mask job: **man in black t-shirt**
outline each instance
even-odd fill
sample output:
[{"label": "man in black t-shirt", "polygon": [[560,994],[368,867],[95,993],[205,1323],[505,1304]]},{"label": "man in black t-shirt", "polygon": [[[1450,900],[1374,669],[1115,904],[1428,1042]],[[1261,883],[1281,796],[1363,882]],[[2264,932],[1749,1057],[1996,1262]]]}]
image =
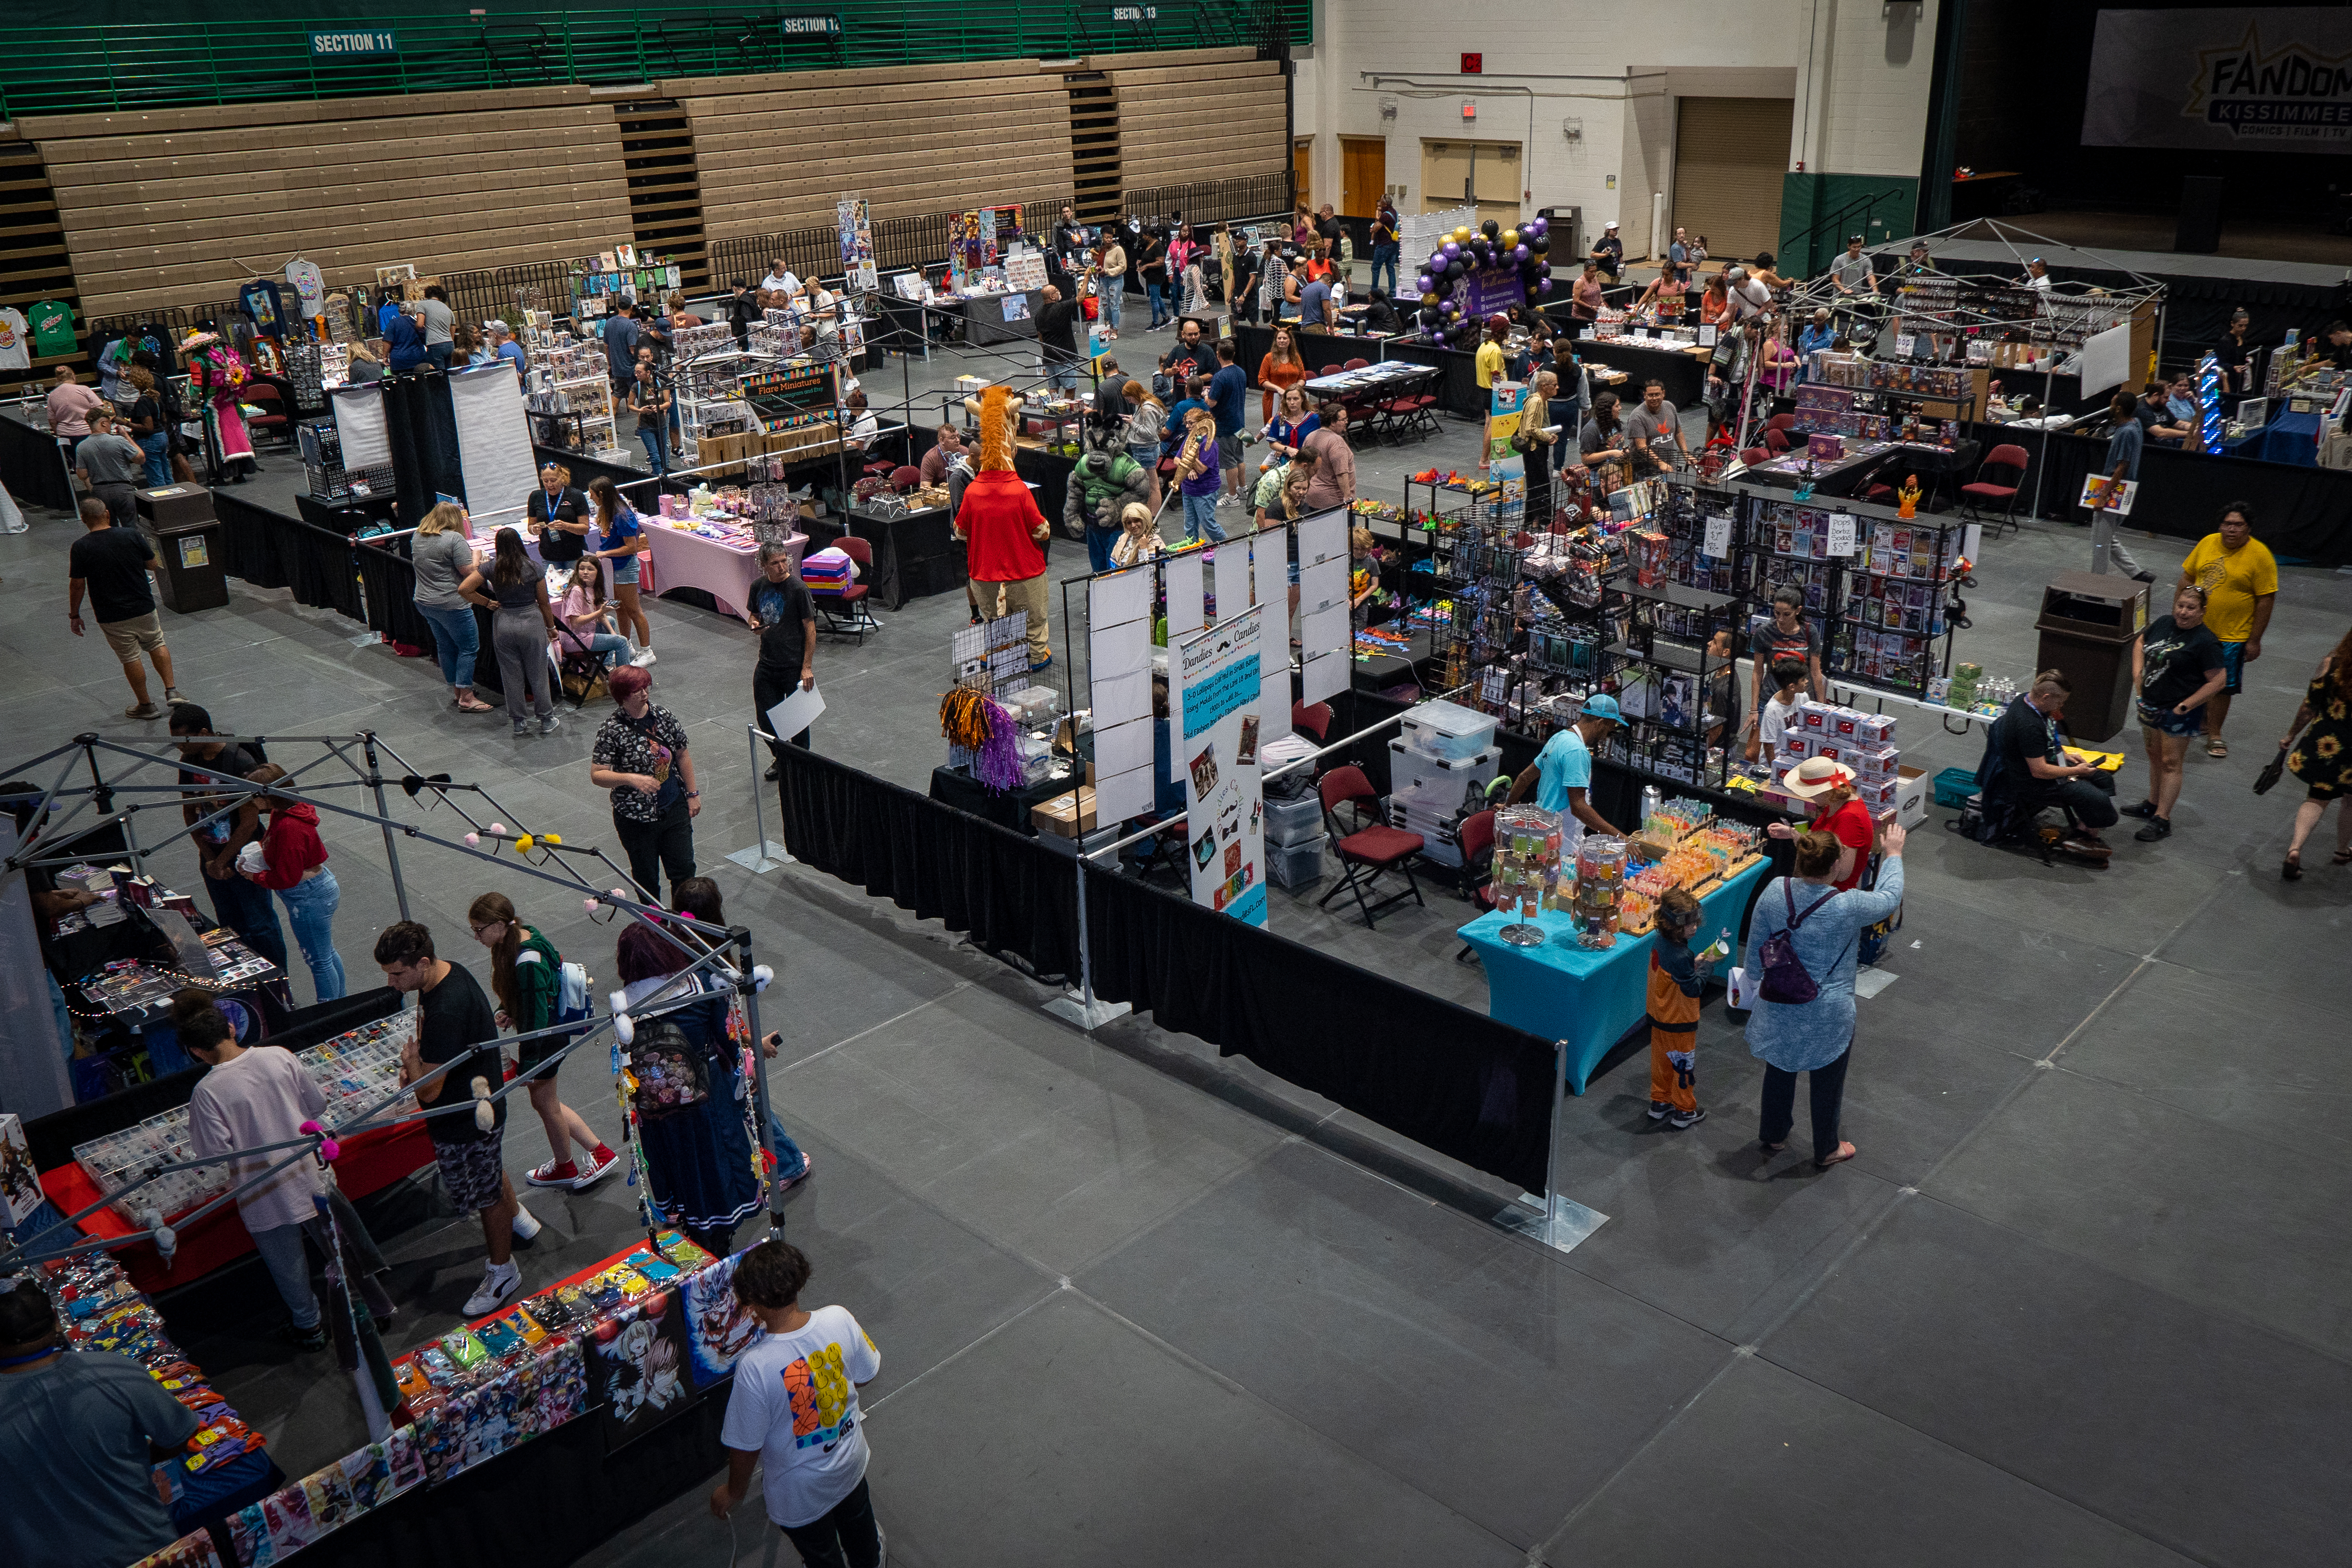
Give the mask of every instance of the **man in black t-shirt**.
[{"label": "man in black t-shirt", "polygon": [[[788,550],[772,544],[761,550],[762,582],[753,589],[752,609],[761,641],[754,673],[755,721],[762,731],[770,731],[769,710],[797,689],[814,689],[814,612],[809,591],[794,572]],[[780,778],[782,743],[771,744],[778,759],[765,775],[772,781]],[[803,729],[787,743],[811,748],[810,730]]]},{"label": "man in black t-shirt", "polygon": [[2097,831],[2118,821],[2113,776],[2068,751],[2061,742],[2061,724],[2070,689],[2054,671],[2046,671],[1989,728],[1986,754],[1978,774],[1987,817],[2010,816],[2012,828],[2024,831],[2041,810],[2054,804],[2063,809],[2074,827],[2059,847],[2080,858],[2103,863],[2113,852]]},{"label": "man in black t-shirt", "polygon": [[1050,284],[1042,290],[1042,304],[1036,314],[1036,326],[1049,385],[1055,390],[1076,389],[1077,352],[1074,338],[1074,328],[1078,308],[1075,300],[1065,299],[1061,289]]},{"label": "man in black t-shirt", "polygon": [[69,552],[68,627],[74,637],[84,637],[83,599],[88,595],[93,617],[120,662],[136,700],[125,717],[151,721],[163,716],[165,709],[152,700],[141,659],[143,651],[152,659],[165,688],[164,701],[178,702],[171,655],[166,647],[147,573],[155,557],[143,534],[134,527],[115,528],[107,502],[87,496],[79,505],[86,534],[74,542]]},{"label": "man in black t-shirt", "polygon": [[[541,1226],[519,1202],[503,1166],[504,1099],[489,1099],[503,1079],[496,1016],[478,982],[467,971],[436,957],[430,929],[405,920],[386,927],[376,941],[373,953],[391,987],[417,996],[415,1035],[403,1051],[402,1082],[416,1084],[415,1098],[429,1113],[425,1121],[445,1187],[457,1208],[481,1215],[488,1255],[485,1277],[463,1310],[468,1319],[498,1310],[521,1291],[520,1269],[511,1262],[512,1245],[529,1246]],[[446,1064],[447,1069],[427,1082],[419,1081]]]}]

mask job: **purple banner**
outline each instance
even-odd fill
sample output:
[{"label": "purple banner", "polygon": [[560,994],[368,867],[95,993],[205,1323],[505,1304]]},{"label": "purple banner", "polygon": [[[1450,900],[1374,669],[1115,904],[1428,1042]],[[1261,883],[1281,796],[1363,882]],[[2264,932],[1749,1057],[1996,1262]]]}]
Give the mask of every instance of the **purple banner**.
[{"label": "purple banner", "polygon": [[1456,297],[1465,314],[1481,319],[1493,314],[1504,313],[1526,304],[1526,292],[1517,266],[1478,268],[1467,271],[1457,288]]}]

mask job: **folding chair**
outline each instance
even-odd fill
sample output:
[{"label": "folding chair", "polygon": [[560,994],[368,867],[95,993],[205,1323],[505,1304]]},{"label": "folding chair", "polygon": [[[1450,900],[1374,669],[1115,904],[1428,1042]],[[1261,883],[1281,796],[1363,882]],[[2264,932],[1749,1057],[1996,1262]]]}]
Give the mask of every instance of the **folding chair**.
[{"label": "folding chair", "polygon": [[1391,433],[1401,441],[1410,437],[1436,435],[1443,433],[1434,413],[1438,399],[1433,394],[1420,389],[1438,374],[1432,368],[1425,376],[1417,377],[1406,385],[1411,389],[1388,399],[1382,405],[1389,416]]},{"label": "folding chair", "polygon": [[1328,732],[1333,719],[1333,710],[1328,702],[1305,703],[1294,702],[1292,713],[1292,725],[1295,730],[1311,738],[1318,748],[1328,743]]},{"label": "folding chair", "polygon": [[921,486],[922,477],[920,468],[909,465],[901,465],[892,470],[888,477],[890,488],[901,495],[909,493]]},{"label": "folding chair", "polygon": [[285,404],[277,387],[269,383],[253,380],[237,390],[238,402],[257,405],[267,410],[245,417],[248,433],[256,443],[266,440],[276,445],[291,447],[294,444],[292,422],[285,412]]},{"label": "folding chair", "polygon": [[609,680],[614,655],[593,652],[578,631],[567,624],[559,622],[557,638],[550,650],[556,667],[558,690],[572,700],[575,710],[583,709],[587,700],[601,695],[609,695]]},{"label": "folding chair", "polygon": [[[1331,770],[1317,782],[1331,847],[1343,867],[1343,878],[1318,901],[1321,909],[1342,890],[1352,892],[1369,929],[1375,929],[1374,914],[1408,898],[1425,908],[1410,863],[1425,847],[1422,836],[1387,826],[1377,821],[1378,799],[1361,768],[1349,763]],[[1381,873],[1401,868],[1407,883],[1404,889],[1374,901],[1366,896]],[[1372,823],[1345,833],[1337,807],[1349,805],[1359,824],[1370,815]]]},{"label": "folding chair", "polygon": [[[1963,500],[1962,516],[1982,524],[1982,508],[2000,504],[2005,508],[2002,518],[1992,525],[1996,535],[2003,526],[2017,528],[2014,514],[2022,476],[2030,465],[2031,456],[2022,447],[2006,444],[1995,447],[1981,464],[1976,480],[1958,488]],[[1997,467],[2014,470],[2007,486],[1988,479],[1988,472]]]},{"label": "folding chair", "polygon": [[812,592],[811,598],[820,621],[819,631],[855,636],[861,647],[864,633],[875,625],[866,603],[872,574],[872,548],[869,541],[845,533],[835,542],[856,565],[859,576],[838,593]]},{"label": "folding chair", "polygon": [[[1464,818],[1457,829],[1457,843],[1462,854],[1465,895],[1482,914],[1496,907],[1493,894],[1491,853],[1496,837],[1496,812],[1490,808]],[[1475,949],[1465,943],[1456,956],[1457,963],[1475,957]]]}]

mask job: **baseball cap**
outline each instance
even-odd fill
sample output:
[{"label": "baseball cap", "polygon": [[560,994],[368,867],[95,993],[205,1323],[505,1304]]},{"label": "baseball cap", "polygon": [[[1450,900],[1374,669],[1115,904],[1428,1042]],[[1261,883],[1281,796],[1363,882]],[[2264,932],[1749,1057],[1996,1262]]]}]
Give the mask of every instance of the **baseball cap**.
[{"label": "baseball cap", "polygon": [[1812,799],[1835,789],[1851,785],[1856,778],[1853,772],[1832,759],[1816,756],[1806,759],[1790,771],[1782,782],[1781,788],[1787,793],[1799,798]]},{"label": "baseball cap", "polygon": [[1605,224],[1604,227],[1607,229],[1617,229],[1620,226],[1616,221],[1610,221]]},{"label": "baseball cap", "polygon": [[1617,700],[1606,694],[1596,694],[1584,699],[1580,706],[1580,719],[1605,718],[1622,726],[1626,726],[1627,722],[1622,714]]}]

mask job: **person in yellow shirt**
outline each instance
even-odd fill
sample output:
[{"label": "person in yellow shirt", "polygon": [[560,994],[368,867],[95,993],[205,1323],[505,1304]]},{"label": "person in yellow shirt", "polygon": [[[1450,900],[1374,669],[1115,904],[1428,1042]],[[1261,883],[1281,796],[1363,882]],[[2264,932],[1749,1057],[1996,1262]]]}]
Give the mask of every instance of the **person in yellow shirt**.
[{"label": "person in yellow shirt", "polygon": [[1505,378],[1506,357],[1503,345],[1509,329],[1508,320],[1500,313],[1488,317],[1486,326],[1486,336],[1475,352],[1475,363],[1477,384],[1482,391],[1489,391],[1496,381]]},{"label": "person in yellow shirt", "polygon": [[2252,535],[2252,507],[2246,502],[2231,502],[2223,508],[2217,531],[2200,541],[2182,564],[2180,584],[2202,587],[2208,595],[2206,623],[2220,640],[2227,676],[2222,691],[2206,703],[2206,752],[2216,760],[2229,756],[2221,733],[2233,697],[2242,689],[2244,665],[2262,657],[2263,636],[2271,619],[2279,584],[2277,562],[2268,548]]}]

